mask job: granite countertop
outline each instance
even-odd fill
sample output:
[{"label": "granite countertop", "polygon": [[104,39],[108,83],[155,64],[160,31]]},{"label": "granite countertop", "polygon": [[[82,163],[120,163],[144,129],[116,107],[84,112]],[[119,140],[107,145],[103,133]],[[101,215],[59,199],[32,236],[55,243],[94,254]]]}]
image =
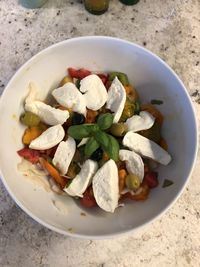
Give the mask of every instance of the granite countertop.
[{"label": "granite countertop", "polygon": [[[111,0],[109,11],[101,16],[91,15],[85,11],[82,2],[77,0],[50,0],[41,8],[37,10],[29,10],[22,7],[14,0],[0,0],[0,56],[1,60],[0,75],[0,92],[2,92],[11,77],[20,66],[35,54],[51,44],[76,36],[93,35],[104,35],[120,37],[144,46],[157,54],[171,66],[185,83],[195,107],[198,119],[200,119],[200,93],[199,89],[200,79],[200,0],[153,0],[149,1],[141,0],[139,4],[131,7],[124,6],[117,0]],[[71,239],[53,232],[38,224],[17,207],[0,182],[0,266],[4,267],[17,266],[33,267],[38,266],[57,266],[61,267],[68,266],[96,266],[100,267],[157,266],[200,266],[200,205],[199,158],[187,188],[172,208],[160,219],[133,234],[115,239],[96,241]]]}]

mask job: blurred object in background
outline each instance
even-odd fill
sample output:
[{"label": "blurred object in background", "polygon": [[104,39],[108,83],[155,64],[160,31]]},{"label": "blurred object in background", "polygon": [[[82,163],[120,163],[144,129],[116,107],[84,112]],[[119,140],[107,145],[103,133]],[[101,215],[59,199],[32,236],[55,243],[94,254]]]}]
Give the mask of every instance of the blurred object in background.
[{"label": "blurred object in background", "polygon": [[85,9],[92,14],[96,15],[100,15],[104,13],[108,10],[109,4],[109,0],[84,0]]},{"label": "blurred object in background", "polygon": [[48,0],[19,0],[19,4],[20,4],[24,7],[33,9],[31,8],[38,8],[44,5],[47,1]]},{"label": "blurred object in background", "polygon": [[141,0],[119,0],[120,2],[126,5],[132,5],[136,4]]}]

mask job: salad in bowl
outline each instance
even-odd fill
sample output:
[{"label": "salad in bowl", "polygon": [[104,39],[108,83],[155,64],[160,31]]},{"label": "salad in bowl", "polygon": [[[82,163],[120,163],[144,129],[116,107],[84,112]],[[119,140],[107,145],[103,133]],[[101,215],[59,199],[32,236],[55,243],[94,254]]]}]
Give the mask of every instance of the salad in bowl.
[{"label": "salad in bowl", "polygon": [[[54,185],[52,188],[56,193],[70,196],[80,202],[84,207],[89,208],[97,206],[103,210],[112,213],[128,199],[135,201],[143,201],[147,199],[151,190],[159,185],[159,174],[157,170],[158,165],[169,165],[172,159],[168,151],[167,142],[162,136],[161,131],[164,118],[156,105],[163,104],[160,100],[152,99],[151,103],[142,103],[138,91],[129,82],[128,76],[124,73],[115,71],[102,73],[91,71],[83,68],[77,69],[70,67],[58,86],[50,92],[51,101],[47,102],[41,101],[37,95],[38,90],[36,84],[29,82],[29,92],[24,101],[24,110],[20,117],[20,121],[25,127],[22,140],[24,147],[17,151],[19,156],[30,162],[40,170],[43,170],[48,177],[50,183]],[[170,181],[165,181],[165,186],[171,185]]]}]

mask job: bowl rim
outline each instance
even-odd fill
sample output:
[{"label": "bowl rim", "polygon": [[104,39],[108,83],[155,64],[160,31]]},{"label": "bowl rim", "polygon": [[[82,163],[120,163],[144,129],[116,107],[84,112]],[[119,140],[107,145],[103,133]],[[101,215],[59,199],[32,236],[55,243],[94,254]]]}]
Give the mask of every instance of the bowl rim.
[{"label": "bowl rim", "polygon": [[146,222],[134,228],[110,234],[96,235],[79,234],[65,231],[58,228],[42,220],[32,213],[32,211],[27,208],[17,199],[12,191],[9,187],[3,174],[0,167],[0,176],[1,180],[7,191],[16,204],[27,214],[35,221],[49,229],[60,234],[71,237],[76,238],[83,239],[98,240],[116,238],[127,235],[133,233],[138,230],[143,228],[153,222],[159,218],[169,210],[182,194],[190,180],[192,172],[193,172],[197,158],[198,146],[198,139],[199,141],[198,132],[198,123],[194,107],[189,94],[185,86],[181,80],[172,68],[163,60],[158,56],[151,51],[133,42],[123,39],[115,37],[107,36],[97,36],[89,35],[87,36],[81,36],[67,39],[49,46],[37,53],[20,66],[9,81],[4,90],[0,98],[0,106],[2,105],[5,93],[7,89],[20,72],[29,65],[39,56],[46,53],[50,50],[55,48],[61,46],[66,43],[91,40],[107,40],[114,41],[130,45],[144,52],[154,58],[162,64],[176,79],[180,84],[186,95],[188,99],[187,99],[191,107],[192,113],[194,119],[195,133],[195,149],[192,162],[187,179],[185,181],[182,187],[177,194],[163,210],[158,214],[154,216]]}]

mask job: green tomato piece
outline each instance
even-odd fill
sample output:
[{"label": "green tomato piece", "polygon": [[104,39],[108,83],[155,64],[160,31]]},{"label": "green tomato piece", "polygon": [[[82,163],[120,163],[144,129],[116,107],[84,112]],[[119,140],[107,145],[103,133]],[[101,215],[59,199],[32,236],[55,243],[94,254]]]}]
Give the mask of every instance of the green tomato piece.
[{"label": "green tomato piece", "polygon": [[71,82],[72,84],[73,80],[70,76],[65,76],[61,81],[59,86],[62,86],[69,82]]},{"label": "green tomato piece", "polygon": [[20,121],[25,125],[31,127],[39,125],[40,121],[39,115],[38,117],[36,114],[26,111],[20,118]]},{"label": "green tomato piece", "polygon": [[139,188],[140,186],[140,178],[139,180],[138,176],[130,174],[126,176],[126,180],[125,181],[127,188],[132,189],[130,190],[135,190]]},{"label": "green tomato piece", "polygon": [[135,113],[135,104],[128,99],[130,98],[127,98],[125,104],[120,120],[120,122],[125,122],[128,118],[132,117]]},{"label": "green tomato piece", "polygon": [[112,135],[117,136],[119,137],[124,135],[125,134],[127,129],[126,130],[126,125],[123,123],[115,123],[110,127],[109,131]]},{"label": "green tomato piece", "polygon": [[109,74],[108,79],[111,81],[113,81],[116,76],[117,76],[117,77],[124,86],[125,86],[129,85],[129,81],[127,75],[125,73],[119,72],[112,72],[110,73]]}]

